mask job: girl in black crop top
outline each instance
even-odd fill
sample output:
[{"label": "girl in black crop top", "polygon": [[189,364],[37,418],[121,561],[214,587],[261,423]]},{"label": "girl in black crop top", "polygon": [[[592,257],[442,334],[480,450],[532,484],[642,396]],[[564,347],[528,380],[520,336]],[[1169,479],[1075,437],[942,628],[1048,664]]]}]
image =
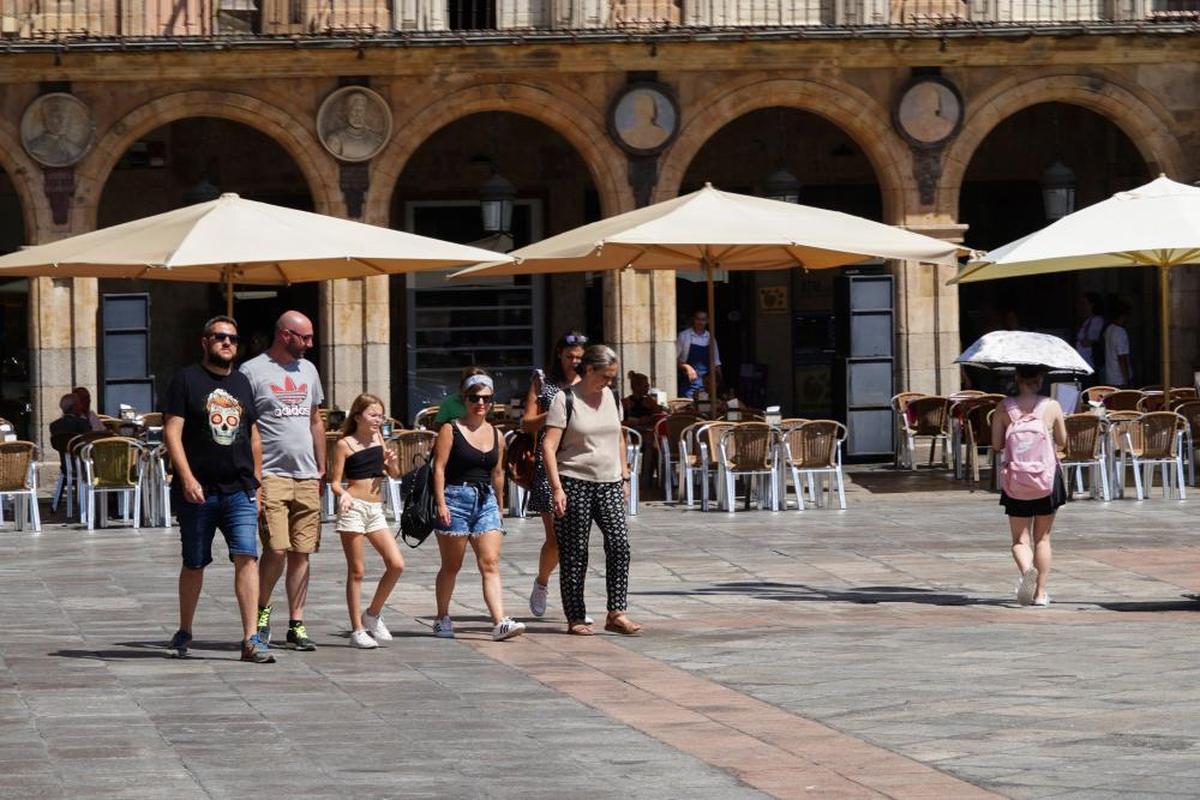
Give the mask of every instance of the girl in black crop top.
[{"label": "girl in black crop top", "polygon": [[493,640],[507,639],[524,632],[524,625],[505,616],[499,567],[500,549],[503,535],[500,505],[504,489],[503,455],[505,442],[486,418],[495,400],[494,382],[482,369],[463,378],[460,392],[466,411],[462,417],[444,424],[439,430],[433,452],[432,484],[438,518],[435,530],[442,564],[435,583],[437,611],[433,634],[443,639],[455,636],[448,608],[468,543],[474,551],[482,580],[483,596],[494,625]]},{"label": "girl in black crop top", "polygon": [[[381,429],[386,418],[382,401],[373,395],[361,394],[353,403],[342,428],[342,436],[335,445],[328,483],[337,500],[338,516],[336,525],[347,561],[346,593],[351,626],[351,646],[367,649],[376,647],[379,641],[390,641],[392,637],[381,617],[382,609],[404,568],[403,557],[383,515],[381,497],[385,474],[395,479],[401,476],[396,452],[383,441]],[[376,549],[384,560],[385,569],[368,608],[363,612],[360,600],[364,567],[364,538]]]}]

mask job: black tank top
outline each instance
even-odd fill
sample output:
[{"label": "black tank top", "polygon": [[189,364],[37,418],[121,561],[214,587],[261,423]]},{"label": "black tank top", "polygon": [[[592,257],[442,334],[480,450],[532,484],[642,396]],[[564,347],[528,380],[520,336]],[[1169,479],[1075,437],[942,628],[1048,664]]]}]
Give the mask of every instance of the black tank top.
[{"label": "black tank top", "polygon": [[446,485],[469,484],[490,485],[492,471],[498,463],[499,454],[498,445],[498,432],[493,426],[494,440],[492,449],[486,452],[479,451],[464,436],[457,423],[452,421],[453,441],[449,456],[444,471]]},{"label": "black tank top", "polygon": [[375,445],[352,453],[346,457],[343,470],[343,477],[347,480],[356,480],[382,477],[384,473],[384,448],[380,445]]}]

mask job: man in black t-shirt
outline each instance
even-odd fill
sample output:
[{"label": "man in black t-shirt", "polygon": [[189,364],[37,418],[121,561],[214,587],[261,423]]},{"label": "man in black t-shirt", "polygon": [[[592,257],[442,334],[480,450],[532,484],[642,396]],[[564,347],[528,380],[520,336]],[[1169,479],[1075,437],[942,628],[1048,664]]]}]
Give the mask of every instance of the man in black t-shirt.
[{"label": "man in black t-shirt", "polygon": [[183,563],[179,579],[180,625],[166,652],[173,657],[186,657],[192,638],[192,621],[203,583],[203,569],[212,561],[211,548],[216,529],[220,527],[235,567],[235,591],[243,625],[241,660],[259,663],[274,663],[274,656],[256,634],[256,606],[258,589],[257,530],[259,477],[261,473],[261,449],[252,390],[247,378],[232,367],[240,343],[234,319],[220,315],[206,322],[201,340],[202,361],[177,371],[170,384],[165,405],[164,439],[174,468],[173,502],[180,524]]}]

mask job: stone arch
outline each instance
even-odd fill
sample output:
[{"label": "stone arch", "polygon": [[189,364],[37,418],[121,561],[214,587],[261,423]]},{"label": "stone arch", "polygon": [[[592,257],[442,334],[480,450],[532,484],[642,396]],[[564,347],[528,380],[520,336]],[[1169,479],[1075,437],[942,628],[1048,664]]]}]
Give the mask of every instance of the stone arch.
[{"label": "stone arch", "polygon": [[48,230],[53,225],[48,201],[43,192],[38,191],[41,174],[40,166],[29,157],[19,143],[19,135],[15,126],[6,120],[0,120],[0,167],[7,175],[13,186],[21,205],[25,244],[39,244],[39,234]]},{"label": "stone arch", "polygon": [[110,126],[76,172],[77,187],[76,200],[87,211],[72,225],[79,231],[93,230],[95,224],[100,195],[111,172],[120,158],[137,139],[157,128],[180,119],[200,117],[216,117],[244,124],[265,134],[286,150],[304,176],[318,214],[344,215],[344,203],[337,189],[338,179],[336,166],[308,129],[309,120],[300,120],[285,110],[248,95],[224,91],[199,90],[179,92],[160,97],[138,107]]},{"label": "stone arch", "polygon": [[387,220],[396,185],[408,161],[420,146],[448,124],[475,113],[497,111],[512,113],[531,118],[549,127],[571,144],[587,166],[599,196],[602,215],[608,216],[633,208],[632,195],[624,176],[625,157],[609,139],[600,113],[564,92],[542,86],[512,83],[492,83],[471,86],[438,97],[413,113],[396,130],[387,148],[374,160],[378,165],[372,179],[366,206],[365,218],[374,221]]},{"label": "stone arch", "polygon": [[1000,83],[978,97],[968,99],[968,114],[961,132],[949,146],[944,159],[938,194],[939,212],[951,219],[957,218],[961,188],[966,171],[976,150],[999,123],[1016,113],[1035,105],[1056,102],[1080,106],[1108,119],[1125,133],[1141,153],[1151,174],[1165,172],[1177,179],[1186,179],[1184,155],[1178,142],[1171,134],[1171,114],[1147,93],[1132,91],[1106,78],[1097,75],[1067,74],[1024,80],[1014,78]]},{"label": "stone arch", "polygon": [[878,181],[883,204],[884,222],[902,223],[905,209],[905,169],[910,159],[903,145],[892,131],[888,112],[866,93],[846,83],[826,83],[808,79],[771,79],[761,76],[753,76],[722,87],[694,104],[695,111],[685,110],[685,123],[677,140],[663,155],[656,194],[659,200],[677,196],[687,168],[706,142],[725,125],[751,112],[770,107],[793,108],[817,114],[838,126],[862,148],[872,166]]}]

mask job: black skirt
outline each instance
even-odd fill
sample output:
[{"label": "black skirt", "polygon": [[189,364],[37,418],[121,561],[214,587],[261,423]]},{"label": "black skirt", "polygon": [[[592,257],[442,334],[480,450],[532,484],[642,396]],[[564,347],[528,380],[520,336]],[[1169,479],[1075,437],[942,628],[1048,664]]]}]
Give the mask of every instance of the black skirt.
[{"label": "black skirt", "polygon": [[1012,517],[1026,518],[1038,516],[1045,516],[1055,513],[1067,500],[1067,494],[1062,470],[1060,466],[1056,469],[1053,487],[1050,495],[1032,500],[1020,500],[1012,498],[1002,491],[999,503],[1004,507],[1006,515]]}]

